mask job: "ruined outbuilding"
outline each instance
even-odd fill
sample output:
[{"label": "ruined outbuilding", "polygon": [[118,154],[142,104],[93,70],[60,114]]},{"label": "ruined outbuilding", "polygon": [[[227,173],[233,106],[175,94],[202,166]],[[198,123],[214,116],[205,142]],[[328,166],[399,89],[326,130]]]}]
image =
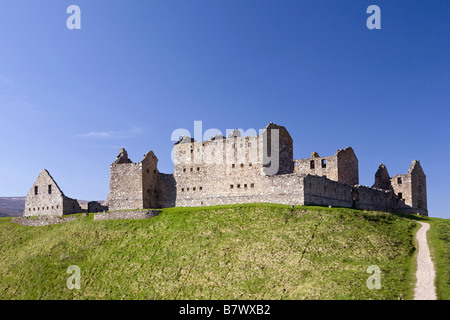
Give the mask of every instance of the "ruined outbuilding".
[{"label": "ruined outbuilding", "polygon": [[30,190],[26,198],[24,214],[25,217],[34,216],[58,216],[86,212],[97,212],[108,209],[106,207],[101,205],[99,202],[93,201],[86,203],[81,203],[77,200],[67,197],[47,170],[43,168]]}]

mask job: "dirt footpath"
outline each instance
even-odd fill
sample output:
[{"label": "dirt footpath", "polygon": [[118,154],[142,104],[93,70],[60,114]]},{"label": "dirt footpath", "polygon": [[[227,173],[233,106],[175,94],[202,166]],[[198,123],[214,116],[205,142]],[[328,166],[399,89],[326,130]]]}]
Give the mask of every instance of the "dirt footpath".
[{"label": "dirt footpath", "polygon": [[426,232],[429,230],[430,226],[428,223],[419,222],[422,226],[416,234],[416,238],[419,246],[417,258],[417,267],[416,276],[417,280],[416,284],[414,300],[436,300],[436,292],[434,283],[435,277],[435,273],[434,266],[431,259],[430,252],[427,241],[426,236]]}]

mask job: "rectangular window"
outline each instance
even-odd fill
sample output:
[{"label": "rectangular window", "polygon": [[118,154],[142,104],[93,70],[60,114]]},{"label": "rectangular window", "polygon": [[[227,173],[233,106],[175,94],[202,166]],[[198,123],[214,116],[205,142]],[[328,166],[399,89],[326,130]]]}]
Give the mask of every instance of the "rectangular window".
[{"label": "rectangular window", "polygon": [[322,168],[326,168],[327,164],[327,160],[326,159],[322,159],[321,164],[322,162]]},{"label": "rectangular window", "polygon": [[184,188],[181,188],[181,191],[184,192]]},{"label": "rectangular window", "polygon": [[402,194],[403,193],[398,193],[398,196],[401,201],[403,199]]},{"label": "rectangular window", "polygon": [[52,185],[48,185],[48,194],[52,194]]},{"label": "rectangular window", "polygon": [[237,184],[237,188],[240,188],[240,184]]},{"label": "rectangular window", "polygon": [[310,162],[310,169],[315,169],[315,162],[316,161],[312,160]]},{"label": "rectangular window", "polygon": [[247,184],[244,184],[244,188],[247,188]]},{"label": "rectangular window", "polygon": [[402,179],[403,178],[399,177],[398,176],[397,181],[398,184],[402,184]]},{"label": "rectangular window", "polygon": [[230,189],[233,189],[234,187],[234,185],[230,185]]},{"label": "rectangular window", "polygon": [[39,188],[40,187],[36,186],[34,188],[34,194],[37,195],[39,194]]},{"label": "rectangular window", "polygon": [[196,191],[196,187],[193,187],[193,191]]},{"label": "rectangular window", "polygon": [[202,191],[202,187],[199,187],[199,190]]},{"label": "rectangular window", "polygon": [[232,164],[232,168],[235,168],[235,164]]},{"label": "rectangular window", "polygon": [[254,187],[254,183],[251,183],[250,187],[251,186],[252,189]]}]

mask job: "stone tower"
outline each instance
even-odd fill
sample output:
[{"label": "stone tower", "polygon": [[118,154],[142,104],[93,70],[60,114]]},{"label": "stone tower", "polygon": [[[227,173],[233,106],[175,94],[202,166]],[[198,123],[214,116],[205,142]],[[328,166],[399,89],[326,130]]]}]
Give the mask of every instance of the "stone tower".
[{"label": "stone tower", "polygon": [[428,215],[427,205],[426,176],[418,160],[414,160],[411,165],[407,173],[393,176],[391,179],[391,184],[395,194],[397,197],[397,211],[423,215]]},{"label": "stone tower", "polygon": [[158,159],[151,150],[145,154],[141,162],[133,163],[128,157],[126,150],[121,148],[116,160],[110,165],[110,192],[104,204],[108,206],[109,210],[130,209],[157,208],[159,205],[158,201],[159,189],[159,173],[157,169],[157,165]]},{"label": "stone tower", "polygon": [[289,133],[285,127],[270,122],[265,128],[261,134],[260,142],[263,151],[262,155],[263,171],[265,175],[284,174],[288,174],[294,172],[293,153],[293,141]]}]

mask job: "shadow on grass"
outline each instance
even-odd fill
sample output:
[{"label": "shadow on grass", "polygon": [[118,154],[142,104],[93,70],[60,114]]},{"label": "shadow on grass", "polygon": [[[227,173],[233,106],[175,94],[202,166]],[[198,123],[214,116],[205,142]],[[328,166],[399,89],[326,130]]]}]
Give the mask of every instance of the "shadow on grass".
[{"label": "shadow on grass", "polygon": [[405,218],[410,220],[419,221],[430,221],[430,218],[423,216],[411,214],[405,213],[398,213],[395,212],[391,213],[399,217]]}]

